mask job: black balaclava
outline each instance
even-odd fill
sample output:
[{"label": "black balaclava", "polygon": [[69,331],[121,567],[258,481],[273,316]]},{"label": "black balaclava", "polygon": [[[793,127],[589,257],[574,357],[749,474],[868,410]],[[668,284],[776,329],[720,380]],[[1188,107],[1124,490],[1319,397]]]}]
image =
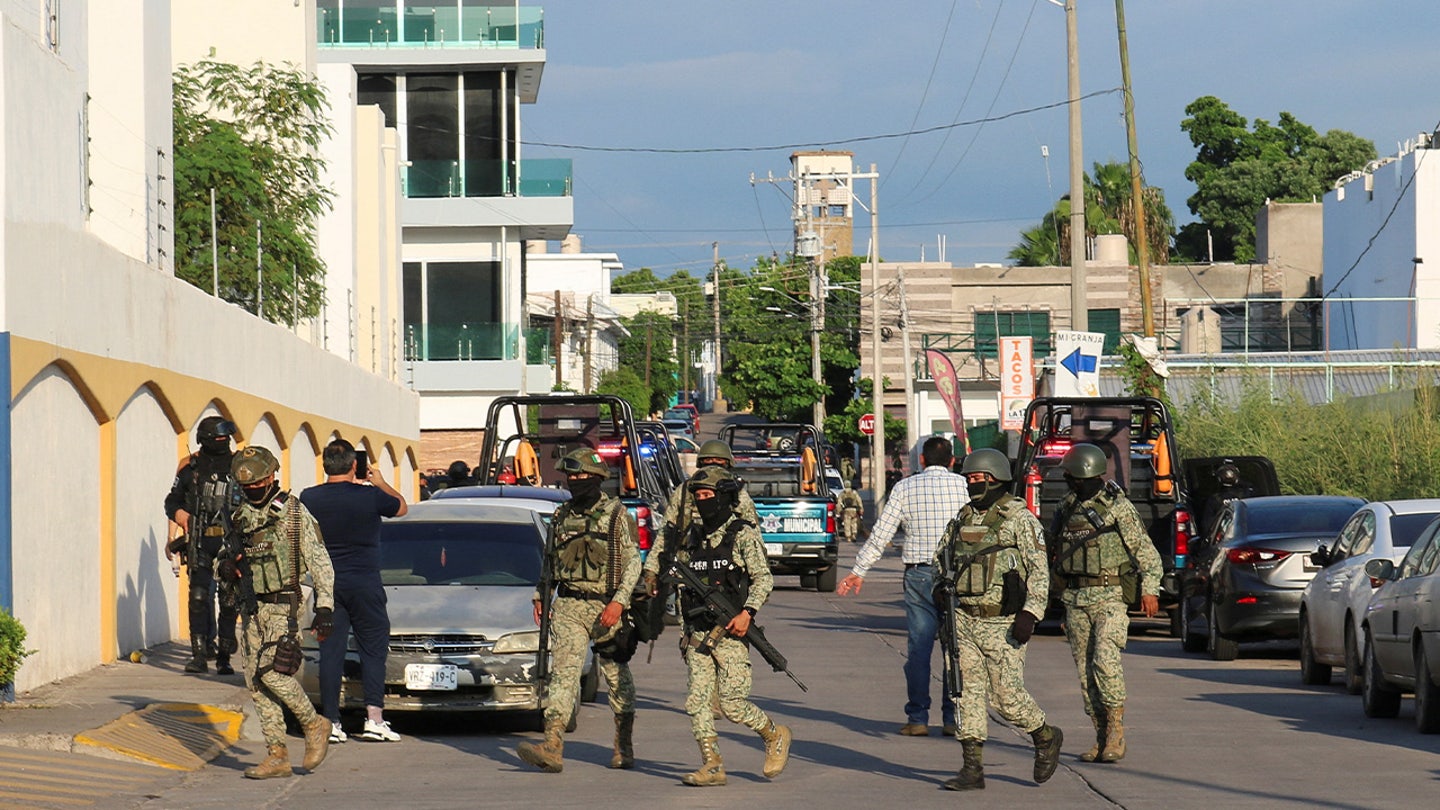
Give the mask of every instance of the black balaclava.
[{"label": "black balaclava", "polygon": [[1077,498],[1083,502],[1094,498],[1104,487],[1104,479],[1097,477],[1080,479],[1065,475],[1067,484],[1072,492],[1076,494]]},{"label": "black balaclava", "polygon": [[280,488],[278,481],[272,480],[269,485],[262,487],[242,487],[242,491],[245,497],[250,504],[257,507],[262,507],[275,497],[278,493]]},{"label": "black balaclava", "polygon": [[1004,482],[997,481],[987,475],[985,481],[981,483],[967,482],[967,489],[971,503],[974,508],[983,510],[991,507],[1005,494],[1006,486]]},{"label": "black balaclava", "polygon": [[597,476],[591,475],[583,477],[568,477],[567,486],[572,496],[572,500],[579,509],[586,510],[593,506],[600,499],[602,479]]},{"label": "black balaclava", "polygon": [[734,503],[734,494],[720,492],[716,489],[714,498],[702,499],[695,499],[695,504],[702,521],[704,530],[708,534],[723,526],[731,515]]}]

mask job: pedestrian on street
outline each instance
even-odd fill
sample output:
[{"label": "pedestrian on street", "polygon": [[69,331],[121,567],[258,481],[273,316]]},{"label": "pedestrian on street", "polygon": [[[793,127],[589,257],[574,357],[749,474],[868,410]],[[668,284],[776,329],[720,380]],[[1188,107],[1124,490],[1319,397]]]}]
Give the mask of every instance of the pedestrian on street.
[{"label": "pedestrian on street", "polygon": [[1065,630],[1078,671],[1085,710],[1096,730],[1096,745],[1079,757],[1084,762],[1119,762],[1127,752],[1124,731],[1126,691],[1121,659],[1128,637],[1130,599],[1123,585],[1127,578],[1137,583],[1141,611],[1149,618],[1159,613],[1158,589],[1162,571],[1161,561],[1135,509],[1118,485],[1103,478],[1107,468],[1105,452],[1095,444],[1081,443],[1071,448],[1060,461],[1070,492],[1061,500],[1049,529],[1050,545],[1055,554],[1052,576],[1063,589],[1060,599],[1066,610]]},{"label": "pedestrian on street", "polygon": [[[740,515],[737,498],[742,486],[731,472],[717,465],[698,470],[687,483],[700,517],[673,550],[674,565],[689,567],[703,582],[743,608],[717,632],[717,621],[706,608],[702,595],[682,587],[680,595],[684,626],[681,651],[688,668],[688,688],[685,706],[703,760],[700,768],[682,777],[683,784],[694,786],[722,786],[727,780],[718,744],[711,703],[716,694],[723,717],[757,732],[765,746],[764,776],[774,779],[787,765],[792,735],[788,727],[779,725],[749,699],[752,684],[749,648],[744,639],[758,610],[765,604],[774,584],[758,528]],[[662,557],[652,551],[645,561],[646,589],[654,595]]]},{"label": "pedestrian on street", "polygon": [[602,484],[610,475],[609,469],[594,450],[584,446],[565,455],[555,466],[565,475],[572,498],[558,506],[552,520],[552,537],[544,564],[551,570],[555,594],[536,590],[533,600],[535,622],[542,625],[543,611],[550,612],[550,676],[544,720],[544,743],[521,743],[516,750],[523,762],[555,774],[563,770],[563,734],[577,703],[586,648],[595,641],[597,665],[605,679],[616,728],[610,768],[629,769],[634,767],[633,739],[635,688],[628,662],[635,646],[619,636],[630,628],[622,621],[641,573],[637,526],[620,500],[601,491]]},{"label": "pedestrian on street", "polygon": [[[898,731],[905,736],[927,736],[931,696],[931,659],[937,635],[939,616],[933,597],[933,557],[947,526],[969,500],[965,479],[951,471],[952,447],[948,440],[939,436],[927,439],[922,447],[923,471],[898,483],[872,528],[870,537],[858,552],[852,572],[838,584],[837,594],[860,593],[864,577],[880,558],[901,526],[905,536],[902,554],[904,565],[903,587],[908,633],[906,662],[903,668],[907,685],[906,722]],[[942,690],[942,727],[946,737],[956,734],[955,707],[952,697]]]},{"label": "pedestrian on street", "polygon": [[[234,674],[229,658],[239,649],[236,636],[237,607],[234,589],[227,583],[215,584],[213,572],[234,507],[235,487],[231,472],[232,455],[231,440],[237,431],[234,423],[217,416],[207,416],[198,424],[196,434],[199,447],[180,467],[164,502],[165,513],[185,532],[166,545],[167,559],[179,554],[187,564],[189,585],[187,603],[192,658],[184,666],[184,672],[197,674],[208,673],[207,657],[215,658],[217,675]],[[217,595],[219,599],[218,622],[216,606]]]},{"label": "pedestrian on street", "polygon": [[860,534],[860,527],[864,509],[863,502],[858,493],[852,486],[850,480],[846,479],[838,501],[840,511],[842,535],[846,542],[854,543],[858,541]]},{"label": "pedestrian on street", "polygon": [[366,717],[360,738],[369,741],[395,742],[401,739],[383,718],[386,664],[390,635],[386,593],[380,575],[380,532],[382,519],[405,515],[409,509],[402,495],[386,482],[376,466],[367,464],[362,474],[357,465],[357,453],[352,443],[339,438],[326,446],[321,457],[327,481],[302,491],[299,499],[316,519],[333,567],[335,578],[334,632],[320,644],[319,681],[323,715],[331,722],[330,743],[343,743],[348,738],[340,723],[341,686],[348,638],[352,630],[359,655]]},{"label": "pedestrian on street", "polygon": [[1035,746],[1033,777],[1037,784],[1048,781],[1057,767],[1063,736],[1060,730],[1047,724],[1045,715],[1024,686],[1025,648],[1047,604],[1049,579],[1042,528],[1020,499],[1007,492],[1013,476],[1008,458],[999,450],[984,447],[967,455],[962,468],[970,499],[946,534],[936,553],[937,588],[950,589],[955,603],[954,623],[955,654],[963,681],[960,709],[959,739],[962,745],[963,765],[957,776],[943,783],[950,790],[984,789],[983,746],[988,733],[987,700],[1008,723],[1029,734]]},{"label": "pedestrian on street", "polygon": [[272,453],[264,447],[250,445],[236,454],[231,470],[244,495],[235,519],[246,552],[237,559],[223,558],[217,564],[217,576],[230,583],[247,582],[254,598],[242,594],[245,675],[267,747],[267,759],[243,772],[247,778],[260,779],[292,776],[286,741],[284,709],[288,707],[302,727],[306,746],[302,766],[312,772],[327,755],[330,723],[316,711],[297,680],[304,659],[298,640],[297,618],[300,607],[302,579],[308,575],[315,594],[315,613],[311,629],[322,644],[333,627],[333,571],[316,523],[299,499],[282,490],[275,476],[280,465]]}]

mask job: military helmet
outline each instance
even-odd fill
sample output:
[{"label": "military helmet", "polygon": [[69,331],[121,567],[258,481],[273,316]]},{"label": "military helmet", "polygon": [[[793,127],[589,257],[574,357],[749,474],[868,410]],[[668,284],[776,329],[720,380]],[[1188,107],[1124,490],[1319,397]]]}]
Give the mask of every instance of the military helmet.
[{"label": "military helmet", "polygon": [[1106,471],[1107,467],[1106,456],[1101,448],[1093,444],[1081,443],[1073,446],[1062,458],[1060,465],[1066,474],[1073,478],[1082,479],[1101,477]]},{"label": "military helmet", "polygon": [[1238,468],[1233,463],[1227,462],[1220,465],[1217,469],[1215,474],[1219,482],[1222,486],[1231,487],[1236,486],[1240,480],[1240,476]]},{"label": "military helmet", "polygon": [[221,438],[228,439],[236,434],[237,429],[234,423],[219,416],[214,415],[203,418],[197,427],[197,439],[203,442]]},{"label": "military helmet", "polygon": [[555,469],[567,475],[586,473],[594,474],[607,479],[611,471],[596,451],[588,447],[580,447],[568,453],[556,463]]},{"label": "military helmet", "polygon": [[966,456],[962,464],[961,475],[967,475],[974,473],[988,473],[1000,482],[1009,482],[1013,480],[1013,475],[1008,457],[998,449],[990,448],[982,448],[973,451]]},{"label": "military helmet", "polygon": [[729,464],[733,465],[734,461],[733,453],[729,445],[722,441],[713,439],[706,441],[700,445],[697,451],[697,459],[714,458],[722,458]]},{"label": "military helmet", "polygon": [[731,471],[721,467],[712,466],[699,469],[689,480],[687,486],[691,492],[701,489],[712,489],[719,493],[731,493],[738,492],[741,488],[741,483]]},{"label": "military helmet", "polygon": [[231,470],[236,482],[243,486],[251,485],[277,472],[280,464],[271,451],[262,446],[248,446],[237,453],[232,461]]}]

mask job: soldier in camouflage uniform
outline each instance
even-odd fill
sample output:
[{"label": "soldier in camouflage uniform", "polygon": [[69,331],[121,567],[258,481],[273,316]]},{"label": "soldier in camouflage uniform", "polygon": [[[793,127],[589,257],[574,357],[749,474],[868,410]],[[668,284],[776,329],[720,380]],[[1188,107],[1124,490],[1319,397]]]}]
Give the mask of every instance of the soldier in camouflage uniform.
[{"label": "soldier in camouflage uniform", "polygon": [[1118,762],[1126,751],[1123,722],[1126,691],[1120,656],[1128,637],[1128,606],[1122,582],[1137,573],[1141,609],[1148,618],[1159,612],[1158,590],[1163,565],[1136,511],[1119,486],[1102,478],[1107,466],[1103,449],[1093,444],[1077,444],[1060,461],[1071,491],[1060,503],[1050,528],[1051,545],[1055,558],[1053,577],[1063,590],[1061,600],[1066,610],[1065,630],[1079,674],[1085,709],[1096,729],[1096,745],[1080,757],[1082,761]]},{"label": "soldier in camouflage uniform", "polygon": [[943,783],[950,790],[984,789],[983,746],[988,730],[987,700],[1006,721],[1030,734],[1035,746],[1034,779],[1038,783],[1046,782],[1057,768],[1063,733],[1051,725],[1024,686],[1025,647],[1048,600],[1048,569],[1041,526],[1021,500],[1006,492],[1013,477],[1007,457],[998,450],[987,448],[969,453],[962,467],[970,499],[951,523],[938,547],[933,565],[937,573],[937,588],[953,588],[955,635],[959,666],[963,679],[958,736],[962,744],[964,765],[957,776]]},{"label": "soldier in camouflage uniform", "polygon": [[236,453],[231,470],[246,499],[234,516],[234,524],[243,539],[244,553],[236,560],[224,554],[216,564],[217,577],[234,584],[248,579],[255,596],[254,603],[242,605],[244,672],[267,745],[268,758],[243,773],[247,777],[257,779],[292,776],[286,741],[284,710],[287,706],[304,729],[305,747],[303,766],[312,772],[326,757],[331,723],[317,712],[294,675],[283,675],[273,669],[278,645],[289,634],[293,612],[299,610],[299,582],[308,573],[315,593],[315,617],[311,627],[318,638],[325,638],[333,627],[333,569],[315,521],[299,500],[280,488],[275,476],[279,465],[271,451],[253,445]]},{"label": "soldier in camouflage uniform", "polygon": [[[758,528],[742,517],[736,502],[742,486],[732,473],[718,465],[699,469],[687,483],[699,516],[673,550],[675,565],[690,567],[700,578],[744,608],[720,628],[706,611],[702,597],[681,590],[681,600],[684,622],[681,651],[688,665],[688,692],[685,706],[704,762],[698,770],[681,777],[684,784],[694,786],[726,785],[726,774],[718,749],[711,703],[716,693],[724,717],[757,732],[764,742],[766,755],[762,773],[769,779],[778,776],[787,764],[792,735],[788,727],[779,725],[749,699],[751,687],[751,662],[744,638],[758,609],[766,602],[774,584]],[[654,593],[662,556],[652,550],[645,562],[645,587]]]},{"label": "soldier in camouflage uniform", "polygon": [[[596,642],[597,664],[608,685],[609,704],[615,715],[616,732],[610,768],[634,768],[633,741],[635,688],[628,661],[634,648],[616,636],[628,629],[622,618],[641,574],[637,527],[620,500],[601,491],[601,483],[609,477],[609,469],[593,449],[579,448],[558,461],[556,469],[565,473],[572,498],[557,509],[552,522],[553,543],[546,553],[557,591],[550,605],[550,673],[544,717],[545,737],[543,744],[523,743],[516,749],[522,760],[547,772],[558,773],[563,769],[563,734],[578,700],[585,650],[592,641]],[[552,594],[534,594],[534,619],[540,624],[544,600]]]},{"label": "soldier in camouflage uniform", "polygon": [[841,527],[845,542],[857,542],[859,538],[860,525],[864,509],[863,502],[848,478],[844,483],[844,487],[838,501],[841,517]]},{"label": "soldier in camouflage uniform", "polygon": [[[662,525],[665,531],[661,534],[667,536],[684,537],[691,525],[698,525],[699,518],[694,499],[688,490],[688,480],[675,487],[667,504]],[[697,452],[697,470],[715,466],[729,470],[733,468],[734,462],[732,450],[724,441],[709,440],[701,444]],[[741,518],[757,526],[759,522],[753,499],[742,489],[738,496],[737,507]]]}]

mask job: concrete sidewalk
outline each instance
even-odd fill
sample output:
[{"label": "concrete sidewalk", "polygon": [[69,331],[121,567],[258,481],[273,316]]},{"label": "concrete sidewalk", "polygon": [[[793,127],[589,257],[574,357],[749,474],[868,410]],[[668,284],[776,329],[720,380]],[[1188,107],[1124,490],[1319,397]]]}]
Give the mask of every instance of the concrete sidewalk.
[{"label": "concrete sidewalk", "polygon": [[249,706],[249,693],[240,674],[228,676],[208,675],[185,674],[182,667],[189,657],[188,647],[170,642],[148,651],[145,664],[122,660],[18,695],[16,703],[0,704],[0,745],[40,751],[72,752],[181,770],[195,770],[243,736],[241,725]]}]

